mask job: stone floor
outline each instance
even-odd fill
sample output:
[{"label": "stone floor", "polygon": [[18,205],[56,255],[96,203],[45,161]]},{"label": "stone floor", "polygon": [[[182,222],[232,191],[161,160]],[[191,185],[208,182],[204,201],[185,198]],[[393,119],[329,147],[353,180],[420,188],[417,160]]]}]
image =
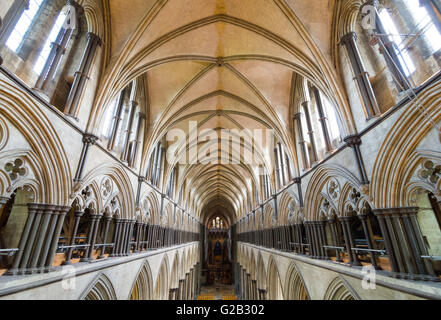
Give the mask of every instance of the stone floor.
[{"label": "stone floor", "polygon": [[232,286],[223,285],[219,284],[220,285],[216,285],[204,287],[201,288],[201,293],[199,297],[198,296],[198,300],[232,300],[233,297],[235,297],[234,287]]}]

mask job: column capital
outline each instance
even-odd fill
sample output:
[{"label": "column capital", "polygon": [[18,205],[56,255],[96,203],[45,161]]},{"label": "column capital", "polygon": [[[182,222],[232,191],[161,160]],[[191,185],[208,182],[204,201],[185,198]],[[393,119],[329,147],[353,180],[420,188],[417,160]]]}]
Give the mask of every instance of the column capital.
[{"label": "column capital", "polygon": [[76,13],[79,17],[80,16],[84,14],[84,9],[77,1],[71,0],[67,0],[66,3],[66,5],[71,5],[76,8]]},{"label": "column capital", "polygon": [[95,43],[100,46],[102,45],[102,40],[99,36],[94,33],[90,32],[89,31],[86,35],[86,39],[91,42],[94,43]]},{"label": "column capital", "polygon": [[89,133],[85,133],[83,136],[83,143],[90,145],[95,145],[96,143],[99,139],[98,137],[94,135]]},{"label": "column capital", "polygon": [[351,135],[344,138],[344,141],[352,148],[358,145],[358,146],[361,145],[362,141],[360,136],[358,135]]},{"label": "column capital", "polygon": [[342,44],[346,44],[352,41],[356,41],[358,37],[357,33],[353,31],[348,32],[348,33],[341,37],[340,42]]}]

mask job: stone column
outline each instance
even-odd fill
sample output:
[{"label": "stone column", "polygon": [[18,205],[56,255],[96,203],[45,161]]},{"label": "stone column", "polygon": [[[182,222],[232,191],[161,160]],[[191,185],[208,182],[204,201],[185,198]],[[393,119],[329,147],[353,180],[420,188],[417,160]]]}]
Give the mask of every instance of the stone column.
[{"label": "stone column", "polygon": [[19,272],[19,267],[22,269],[26,267],[30,252],[30,246],[27,245],[29,239],[31,244],[33,244],[35,235],[33,227],[35,223],[39,223],[40,218],[39,205],[31,203],[28,206],[28,217],[22,233],[21,238],[19,244],[18,252],[17,252],[12,266],[5,275],[17,275]]},{"label": "stone column", "polygon": [[316,87],[313,87],[312,89],[315,97],[317,109],[319,116],[319,120],[321,124],[323,137],[325,142],[327,152],[331,152],[333,148],[332,149],[332,145],[327,122],[327,118],[324,111],[323,103],[320,92]]},{"label": "stone column", "polygon": [[312,153],[311,162],[315,164],[318,160],[317,148],[315,140],[315,133],[312,124],[312,122],[310,114],[310,101],[306,101],[302,103],[302,105],[303,109],[307,126],[308,133],[310,140]]},{"label": "stone column", "polygon": [[37,264],[41,254],[43,246],[47,236],[47,232],[49,225],[50,220],[53,213],[56,208],[53,206],[41,205],[42,215],[41,219],[41,223],[39,226],[35,240],[35,244],[32,250],[31,258],[26,273],[29,274],[37,273],[38,271]]},{"label": "stone column", "polygon": [[[407,279],[418,280],[424,280],[439,281],[440,279],[436,276],[430,263],[423,261],[422,256],[427,254],[427,250],[425,247],[416,217],[419,208],[390,208],[388,209],[382,209],[374,210],[375,214],[379,217],[380,225],[384,233],[388,234],[389,238],[385,245],[389,246],[388,253],[391,261],[391,265],[394,272],[398,272],[395,276]],[[385,225],[382,219],[384,216]]]},{"label": "stone column", "polygon": [[396,49],[396,46],[394,42],[390,40],[379,16],[377,9],[379,5],[379,0],[369,0],[361,7],[361,11],[364,6],[369,5],[375,8],[375,15],[376,27],[375,32],[380,35],[379,38],[380,51],[383,55],[390,73],[391,72],[399,90],[400,91],[405,91],[410,89],[409,82],[405,74],[403,67],[400,62]]},{"label": "stone column", "polygon": [[340,222],[344,237],[346,250],[348,255],[349,263],[350,264],[352,265],[353,261],[353,253],[351,249],[351,243],[349,239],[348,230],[347,232],[346,224],[344,220],[344,218],[340,218]]},{"label": "stone column", "polygon": [[[330,229],[331,227],[331,233],[334,244],[334,246],[339,247],[340,245],[338,233],[337,229],[336,220],[334,219],[329,219]],[[335,249],[336,255],[336,260],[337,262],[341,262],[342,260],[339,253],[338,249]]]},{"label": "stone column", "polygon": [[136,232],[135,239],[136,244],[135,246],[134,253],[138,253],[139,251],[140,244],[141,238],[141,227],[142,227],[140,222],[136,221],[135,224],[135,228]]},{"label": "stone column", "polygon": [[[359,214],[358,217],[360,219],[365,234],[369,249],[376,249],[373,242],[370,231],[369,230],[367,215],[363,214]],[[380,269],[377,264],[376,259],[376,253],[374,252],[369,252],[370,257],[372,265],[376,270]]]},{"label": "stone column", "polygon": [[97,215],[95,216],[94,217],[95,221],[94,225],[93,234],[91,240],[91,244],[89,248],[89,257],[88,257],[90,261],[93,260],[93,255],[96,243],[96,240],[99,228],[100,222],[102,218],[102,215]]},{"label": "stone column", "polygon": [[312,222],[311,221],[311,226],[314,240],[315,252],[316,252],[315,257],[317,259],[323,259],[322,247],[321,242],[318,225],[318,222],[316,221]]},{"label": "stone column", "polygon": [[103,241],[103,245],[101,249],[101,253],[98,257],[98,259],[103,259],[105,258],[105,254],[107,241],[109,228],[112,217],[110,216],[104,216],[105,224],[104,234]]},{"label": "stone column", "polygon": [[[79,224],[81,218],[84,214],[84,212],[82,211],[75,211],[74,214],[74,225],[71,236],[69,244],[69,246],[73,246],[76,244],[75,242]],[[63,265],[70,265],[72,264],[71,260],[74,249],[75,248],[69,248],[66,255],[66,259],[63,263]]]},{"label": "stone column", "polygon": [[[346,217],[342,218],[345,224],[347,232],[347,237],[349,241],[350,245],[351,248],[355,248],[355,245],[352,232],[351,222],[353,218],[354,217]],[[361,265],[358,258],[358,254],[356,251],[352,251],[351,249],[352,259],[353,260],[351,264],[353,266],[361,266]]]},{"label": "stone column", "polygon": [[45,92],[48,88],[48,86],[54,77],[55,73],[60,62],[62,58],[66,51],[66,47],[72,35],[73,31],[72,29],[66,29],[62,28],[59,35],[55,41],[51,43],[51,51],[40,75],[34,88]]},{"label": "stone column", "polygon": [[312,257],[313,257],[313,251],[312,238],[310,233],[309,222],[305,222],[304,224],[307,240],[308,238],[308,245],[309,243],[308,251],[308,255]]},{"label": "stone column", "polygon": [[123,219],[121,225],[121,235],[119,241],[119,245],[118,256],[120,257],[124,256],[126,250],[128,227],[128,221],[127,219]]},{"label": "stone column", "polygon": [[308,150],[306,144],[306,142],[303,135],[303,127],[301,119],[302,114],[301,113],[297,113],[294,117],[294,118],[298,132],[299,138],[299,142],[302,157],[304,166],[305,169],[309,169],[311,166]]},{"label": "stone column", "polygon": [[118,256],[119,243],[121,226],[121,219],[115,217],[114,222],[113,240],[113,248],[110,257],[114,257]]},{"label": "stone column", "polygon": [[354,150],[354,154],[355,158],[358,168],[361,181],[362,185],[367,185],[370,183],[368,178],[363,159],[360,148],[360,146],[362,142],[360,136],[356,135],[347,136],[344,140],[348,145],[350,147]]},{"label": "stone column", "polygon": [[325,225],[326,227],[326,222],[324,221],[319,221],[318,224],[321,241],[321,249],[323,254],[322,258],[325,260],[328,260],[329,258],[327,250],[324,246],[327,246],[327,241],[326,232]]},{"label": "stone column", "polygon": [[[410,210],[404,214],[406,215],[410,225],[409,227],[413,232],[415,240],[417,244],[416,252],[418,252],[422,255],[429,255],[428,251],[425,245],[422,233],[418,222],[417,217],[418,210],[415,207],[415,210]],[[425,271],[423,267],[423,271],[431,276],[427,279],[431,281],[434,277],[437,279],[436,275],[434,271],[433,266],[427,259],[423,259],[422,261],[426,269]]]},{"label": "stone column", "polygon": [[135,163],[138,150],[141,145],[142,147],[142,136],[141,136],[144,124],[146,119],[146,115],[144,113],[140,113],[138,117],[138,119],[136,138],[135,144],[132,150],[132,152],[130,156],[129,166],[131,167],[135,166]]},{"label": "stone column", "polygon": [[95,232],[95,226],[97,222],[98,218],[98,215],[92,215],[91,213],[90,218],[90,222],[86,242],[88,246],[85,250],[82,259],[79,261],[84,262],[88,262],[92,260],[92,256],[93,250],[92,244]]},{"label": "stone column", "polygon": [[[46,271],[50,271],[51,266],[58,246],[59,234],[55,239],[54,235],[58,230],[55,229],[59,227],[59,232],[61,232],[62,222],[64,222],[64,216],[66,213],[61,210],[62,208],[58,206],[55,206],[53,211],[50,214],[48,227],[41,253],[38,258],[37,268],[39,273],[45,271],[45,267],[47,267]],[[58,220],[59,215],[64,213],[61,220],[61,225]]]},{"label": "stone column", "polygon": [[388,227],[386,223],[384,213],[380,211],[374,211],[374,212],[378,219],[380,227],[383,237],[385,244],[386,249],[389,259],[392,271],[392,272],[397,273],[399,272],[399,269],[394,251],[393,245],[389,233]]},{"label": "stone column", "polygon": [[58,247],[58,243],[62,229],[66,214],[70,211],[70,207],[66,206],[58,206],[57,211],[58,211],[53,223],[54,223],[55,227],[52,237],[52,241],[49,248],[45,265],[45,272],[49,272],[55,270],[52,266],[56,251]]},{"label": "stone column", "polygon": [[132,82],[132,88],[129,105],[129,114],[127,126],[125,134],[123,149],[123,151],[121,155],[121,160],[124,162],[128,163],[129,159],[129,149],[130,137],[132,133],[133,129],[133,125],[136,112],[136,109],[138,105],[138,102],[136,101],[137,97],[138,90],[139,84],[136,80]]},{"label": "stone column", "polygon": [[116,112],[112,126],[111,135],[109,139],[108,146],[107,145],[108,150],[113,150],[115,145],[116,137],[119,126],[122,119],[122,114],[124,107],[125,98],[127,93],[127,88],[124,88],[119,95],[119,96],[117,104]]},{"label": "stone column", "polygon": [[354,32],[350,32],[341,38],[341,42],[346,48],[355,76],[360,93],[369,119],[374,117],[380,114],[380,111],[378,105],[369,77],[368,73],[365,68],[358,48],[357,41],[357,34]]},{"label": "stone column", "polygon": [[78,71],[75,73],[75,77],[65,106],[64,112],[69,115],[74,116],[77,114],[78,105],[84,89],[86,83],[89,79],[89,75],[90,71],[95,55],[98,46],[101,46],[102,41],[101,41],[100,37],[93,33],[88,32],[86,36],[87,38],[87,43],[80,64]]},{"label": "stone column", "polygon": [[98,137],[91,134],[90,134],[85,133],[83,137],[83,146],[79,162],[75,176],[74,181],[79,183],[82,179],[82,177],[84,169],[87,159],[90,147],[94,145],[95,145],[99,138]]}]

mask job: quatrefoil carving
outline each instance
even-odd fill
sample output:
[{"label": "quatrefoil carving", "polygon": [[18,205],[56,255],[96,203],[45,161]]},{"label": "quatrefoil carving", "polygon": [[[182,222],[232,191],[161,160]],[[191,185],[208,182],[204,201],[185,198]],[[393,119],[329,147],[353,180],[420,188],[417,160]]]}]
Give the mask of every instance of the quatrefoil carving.
[{"label": "quatrefoil carving", "polygon": [[18,158],[19,159],[14,160],[14,162],[9,162],[5,165],[5,169],[12,181],[14,181],[21,177],[25,176],[27,174],[27,170],[25,167],[24,161],[23,160]]},{"label": "quatrefoil carving", "polygon": [[430,183],[435,184],[441,179],[441,165],[437,165],[432,161],[428,160],[423,163],[423,168],[419,171],[419,175],[421,179],[428,180]]},{"label": "quatrefoil carving", "polygon": [[112,183],[110,179],[106,178],[102,183],[101,187],[101,191],[104,198],[106,198],[110,196],[112,192]]},{"label": "quatrefoil carving", "polygon": [[358,192],[358,190],[354,188],[353,188],[350,194],[350,198],[353,202],[357,203],[361,196],[360,192]]},{"label": "quatrefoil carving", "polygon": [[88,185],[85,189],[84,188],[82,192],[81,192],[86,201],[91,198],[92,194],[91,188]]},{"label": "quatrefoil carving", "polygon": [[333,199],[337,199],[339,197],[340,191],[340,187],[338,183],[334,180],[331,180],[328,185],[328,192],[329,196]]}]

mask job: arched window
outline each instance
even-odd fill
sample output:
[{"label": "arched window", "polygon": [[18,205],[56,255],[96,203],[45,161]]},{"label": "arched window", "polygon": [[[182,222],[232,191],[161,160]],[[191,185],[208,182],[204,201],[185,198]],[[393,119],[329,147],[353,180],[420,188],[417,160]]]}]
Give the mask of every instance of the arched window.
[{"label": "arched window", "polygon": [[[59,14],[51,30],[42,50],[40,52],[38,59],[34,65],[33,70],[39,75],[41,74],[49,56],[51,49],[55,42],[59,44],[62,39],[64,33],[61,33],[64,25],[67,18],[66,12],[62,11]],[[59,66],[55,66],[55,70],[56,68]]]},{"label": "arched window", "polygon": [[430,54],[433,54],[441,49],[441,35],[430,15],[426,7],[420,4],[421,1],[409,0],[402,0],[407,8],[413,19],[414,24],[420,31],[424,41],[426,41],[430,47]]},{"label": "arched window", "polygon": [[339,123],[335,109],[327,97],[323,97],[323,99],[324,105],[323,103],[327,124],[328,122],[329,134],[331,139],[331,143],[333,148],[337,148],[338,144],[340,143],[342,138]]},{"label": "arched window", "polygon": [[6,43],[6,44],[12,51],[17,52],[17,51],[22,43],[25,36],[35,19],[38,13],[43,2],[43,0],[30,0],[29,5],[29,9],[24,11],[21,16],[11,33]]},{"label": "arched window", "polygon": [[394,44],[394,48],[399,60],[401,67],[404,71],[406,76],[409,77],[416,69],[414,64],[407,51],[406,45],[401,36],[388,10],[384,9],[379,12],[380,18],[386,32],[389,40]]}]

